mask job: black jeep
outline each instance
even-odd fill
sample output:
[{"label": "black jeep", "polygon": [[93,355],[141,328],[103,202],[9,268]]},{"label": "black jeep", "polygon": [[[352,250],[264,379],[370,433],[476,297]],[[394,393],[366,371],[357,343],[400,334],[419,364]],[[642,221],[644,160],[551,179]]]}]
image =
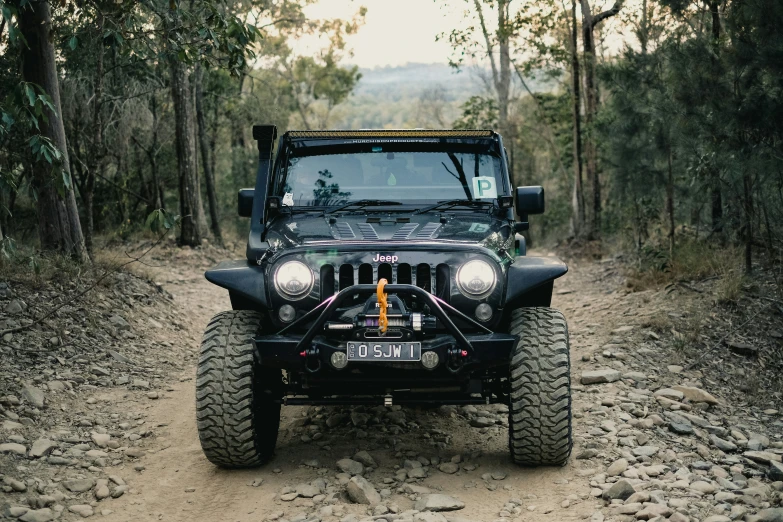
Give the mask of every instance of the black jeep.
[{"label": "black jeep", "polygon": [[525,465],[560,465],[566,463],[572,449],[569,342],[566,320],[559,311],[549,308],[554,280],[568,271],[556,258],[527,257],[522,232],[528,228],[528,215],[545,211],[542,187],[511,187],[502,137],[490,130],[441,130],[289,131],[277,139],[276,126],[254,126],[260,158],[255,189],[240,190],[239,214],[252,218],[245,260],[227,261],[206,272],[207,280],[228,290],[233,310],[215,315],[203,336],[197,382],[197,419],[201,445],[209,461],[228,468],[257,466],[272,457],[278,433],[281,405],[507,404],[509,408],[509,447],[514,462]]}]

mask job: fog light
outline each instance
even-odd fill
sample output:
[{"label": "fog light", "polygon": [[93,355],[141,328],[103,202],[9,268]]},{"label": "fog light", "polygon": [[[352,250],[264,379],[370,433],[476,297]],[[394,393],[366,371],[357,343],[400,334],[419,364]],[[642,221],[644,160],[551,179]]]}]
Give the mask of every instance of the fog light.
[{"label": "fog light", "polygon": [[346,352],[336,351],[332,353],[330,359],[331,363],[334,368],[339,370],[345,368],[348,362]]},{"label": "fog light", "polygon": [[296,315],[296,310],[292,305],[286,304],[280,307],[279,312],[279,318],[282,322],[287,323],[293,321]]},{"label": "fog light", "polygon": [[424,367],[428,369],[433,369],[438,365],[439,361],[439,357],[436,352],[432,351],[427,351],[422,354],[421,362]]},{"label": "fog light", "polygon": [[478,320],[484,322],[488,321],[492,318],[493,312],[492,308],[489,304],[485,303],[481,303],[476,307],[475,311],[475,315]]}]

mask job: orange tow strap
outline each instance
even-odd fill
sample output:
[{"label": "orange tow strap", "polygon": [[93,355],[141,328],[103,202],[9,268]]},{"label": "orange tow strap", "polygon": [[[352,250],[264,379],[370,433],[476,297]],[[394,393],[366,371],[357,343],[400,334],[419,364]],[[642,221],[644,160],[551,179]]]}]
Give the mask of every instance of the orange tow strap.
[{"label": "orange tow strap", "polygon": [[377,292],[377,299],[379,306],[379,329],[382,333],[386,332],[388,328],[387,307],[387,294],[383,291],[387,281],[384,277],[378,281]]}]

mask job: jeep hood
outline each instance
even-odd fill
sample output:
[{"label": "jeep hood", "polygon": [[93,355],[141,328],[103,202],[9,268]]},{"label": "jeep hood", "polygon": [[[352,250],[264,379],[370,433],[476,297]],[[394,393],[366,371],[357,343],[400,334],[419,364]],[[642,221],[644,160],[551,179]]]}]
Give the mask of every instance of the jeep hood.
[{"label": "jeep hood", "polygon": [[384,213],[361,213],[346,215],[322,215],[318,213],[296,213],[292,215],[279,214],[267,227],[266,240],[275,247],[282,249],[311,245],[321,245],[333,247],[342,243],[370,242],[374,243],[395,242],[425,242],[442,241],[481,244],[496,251],[505,248],[513,236],[509,221],[483,212],[462,212],[450,214],[425,213],[425,214]]}]

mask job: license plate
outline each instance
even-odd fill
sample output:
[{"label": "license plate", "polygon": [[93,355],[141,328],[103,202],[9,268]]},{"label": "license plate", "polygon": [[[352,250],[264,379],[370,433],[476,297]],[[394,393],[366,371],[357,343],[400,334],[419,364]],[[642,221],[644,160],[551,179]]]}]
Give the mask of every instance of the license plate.
[{"label": "license plate", "polygon": [[350,361],[421,361],[421,342],[347,342],[347,359]]}]

